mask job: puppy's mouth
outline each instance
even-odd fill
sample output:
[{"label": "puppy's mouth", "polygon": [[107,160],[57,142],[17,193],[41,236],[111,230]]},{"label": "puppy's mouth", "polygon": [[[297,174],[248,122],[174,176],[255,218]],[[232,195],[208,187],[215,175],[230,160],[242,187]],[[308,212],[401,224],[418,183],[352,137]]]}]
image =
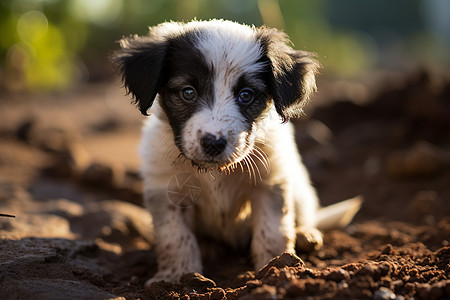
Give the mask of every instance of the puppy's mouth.
[{"label": "puppy's mouth", "polygon": [[231,164],[221,163],[223,162],[209,161],[199,161],[191,160],[191,165],[199,171],[205,172],[212,171],[217,171],[221,173],[231,168]]},{"label": "puppy's mouth", "polygon": [[200,160],[190,160],[193,167],[201,171],[207,172],[208,171],[216,171],[220,173],[225,173],[229,171],[234,171],[234,168],[235,170],[238,163],[239,165],[239,161],[224,161],[206,160],[208,161]]},{"label": "puppy's mouth", "polygon": [[186,158],[189,159],[193,167],[199,172],[205,173],[212,172],[222,175],[228,175],[238,170],[249,174],[250,179],[254,179],[256,184],[256,178],[262,180],[262,172],[269,173],[270,171],[268,156],[262,149],[256,145],[252,145],[244,148],[239,151],[232,152],[227,159],[210,158],[206,160],[202,160]]}]

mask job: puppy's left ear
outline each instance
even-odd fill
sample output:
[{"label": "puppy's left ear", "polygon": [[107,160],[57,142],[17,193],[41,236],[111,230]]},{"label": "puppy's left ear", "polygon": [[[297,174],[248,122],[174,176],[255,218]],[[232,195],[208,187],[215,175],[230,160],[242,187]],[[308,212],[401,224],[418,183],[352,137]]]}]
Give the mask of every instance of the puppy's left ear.
[{"label": "puppy's left ear", "polygon": [[263,27],[258,29],[258,40],[261,44],[265,56],[269,61],[271,68],[269,83],[269,88],[272,95],[275,107],[283,122],[287,122],[289,119],[300,116],[303,112],[302,108],[309,99],[313,92],[317,90],[315,77],[320,67],[320,63],[314,58],[314,54],[305,51],[295,50],[286,44],[290,42],[286,34],[278,30]]},{"label": "puppy's left ear", "polygon": [[167,44],[165,40],[161,39],[157,36],[147,36],[141,37],[135,36],[123,38],[120,42],[121,49],[116,51],[112,59],[118,65],[122,78],[123,83],[129,94],[133,96],[134,102],[143,115],[148,115],[147,111],[152,105],[157,94],[167,75],[164,69],[164,62],[166,54]]}]

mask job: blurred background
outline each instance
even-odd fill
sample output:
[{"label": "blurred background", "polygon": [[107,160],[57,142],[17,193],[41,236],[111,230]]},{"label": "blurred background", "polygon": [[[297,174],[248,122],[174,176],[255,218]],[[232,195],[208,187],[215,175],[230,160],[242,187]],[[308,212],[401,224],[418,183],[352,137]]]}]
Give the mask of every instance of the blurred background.
[{"label": "blurred background", "polygon": [[[365,286],[373,290],[353,299],[369,298],[377,288],[395,287],[391,295],[409,285],[420,289],[418,298],[435,299],[438,292],[449,292],[448,265],[434,263],[448,258],[448,248],[433,258],[430,253],[450,244],[450,0],[102,0],[0,0],[0,213],[15,215],[16,219],[0,217],[0,295],[15,295],[17,299],[34,298],[45,289],[49,299],[74,298],[91,299],[116,298],[110,293],[130,299],[150,299],[142,284],[156,272],[156,254],[152,251],[151,220],[147,211],[142,208],[142,184],[139,174],[140,162],[137,153],[143,118],[127,97],[109,57],[119,47],[117,40],[132,34],[146,35],[149,27],[168,20],[183,21],[198,19],[224,18],[257,26],[265,25],[282,29],[290,36],[295,48],[315,52],[323,66],[318,79],[318,92],[306,109],[306,116],[295,120],[297,144],[322,204],[326,205],[358,195],[364,196],[364,202],[352,225],[343,231],[325,234],[324,249],[302,257],[309,267],[328,268],[363,261],[374,255],[376,249],[384,249],[379,259],[391,262],[407,271],[389,271],[392,281],[364,276],[352,277],[348,286],[360,294]],[[211,249],[211,257],[223,263],[218,269],[213,262],[205,274],[231,281],[237,274],[251,269],[248,258],[238,259],[227,248]],[[405,265],[405,252],[417,259],[417,271]],[[333,286],[346,293],[347,289],[333,282]],[[409,288],[407,297],[417,297]],[[287,290],[284,278],[281,290]],[[432,287],[425,286],[424,282],[434,283]]]},{"label": "blurred background", "polygon": [[200,19],[223,18],[258,26],[265,25],[282,29],[289,35],[297,48],[316,52],[324,66],[323,75],[347,79],[357,78],[362,74],[379,68],[386,69],[406,70],[423,66],[436,69],[447,69],[450,64],[450,0],[369,0],[365,1],[353,0],[334,1],[330,0],[301,1],[293,0],[94,0],[0,0],[0,89],[11,92],[38,92],[57,91],[76,88],[85,83],[110,80],[113,72],[107,56],[118,47],[117,42],[122,36],[136,33],[142,35],[147,33],[149,27],[168,20],[185,21],[195,18]]}]

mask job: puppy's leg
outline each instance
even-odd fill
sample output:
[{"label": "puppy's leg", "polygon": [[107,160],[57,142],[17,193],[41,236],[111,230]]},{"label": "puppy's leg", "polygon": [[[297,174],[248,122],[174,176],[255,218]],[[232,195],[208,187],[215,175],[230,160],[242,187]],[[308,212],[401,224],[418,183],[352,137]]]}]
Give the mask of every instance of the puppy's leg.
[{"label": "puppy's leg", "polygon": [[147,287],[154,282],[163,280],[167,282],[177,282],[183,274],[194,272],[202,273],[201,256],[197,241],[194,235],[185,222],[181,208],[176,206],[171,203],[164,192],[146,192],[144,196],[146,204],[152,215],[153,219],[155,243],[155,250],[157,254],[158,271],[154,276],[145,283]]},{"label": "puppy's leg", "polygon": [[258,270],[265,266],[272,258],[285,252],[289,252],[294,253],[295,239],[295,216],[293,208],[293,203],[292,194],[279,186],[273,186],[259,189],[252,194],[252,231],[253,235],[251,245],[252,256],[256,269]]},{"label": "puppy's leg", "polygon": [[296,220],[296,250],[303,252],[311,252],[320,249],[323,244],[323,240],[322,233],[316,228],[317,220],[317,213],[319,206],[319,202],[315,191],[310,183],[308,175],[303,165],[298,165],[296,177],[296,183],[294,189],[294,193]]}]

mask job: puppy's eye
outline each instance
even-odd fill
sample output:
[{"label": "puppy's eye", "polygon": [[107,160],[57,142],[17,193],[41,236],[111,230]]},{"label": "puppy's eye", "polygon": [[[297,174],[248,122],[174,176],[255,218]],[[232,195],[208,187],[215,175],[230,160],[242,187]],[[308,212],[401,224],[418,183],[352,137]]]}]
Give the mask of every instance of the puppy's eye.
[{"label": "puppy's eye", "polygon": [[194,88],[190,87],[185,87],[187,88],[182,89],[181,93],[183,98],[188,101],[191,101],[195,99],[196,97],[196,92]]},{"label": "puppy's eye", "polygon": [[239,94],[238,101],[243,104],[248,104],[252,102],[254,98],[254,94],[253,90],[252,90],[248,88],[244,88],[246,89],[242,89]]}]

